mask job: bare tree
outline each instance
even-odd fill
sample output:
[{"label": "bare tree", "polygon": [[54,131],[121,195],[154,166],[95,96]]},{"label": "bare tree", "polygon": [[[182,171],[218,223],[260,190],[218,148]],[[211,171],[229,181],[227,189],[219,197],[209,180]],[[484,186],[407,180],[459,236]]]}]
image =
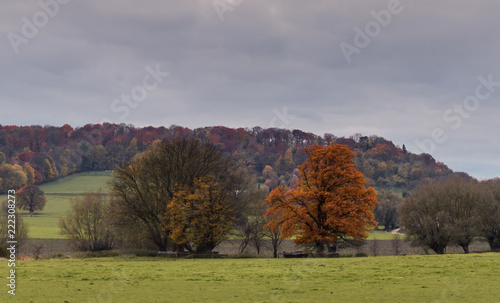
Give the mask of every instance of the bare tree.
[{"label": "bare tree", "polygon": [[400,219],[408,235],[415,245],[425,246],[432,249],[438,254],[444,253],[447,245],[452,243],[460,245],[465,253],[469,253],[469,245],[475,236],[479,235],[480,231],[484,225],[484,215],[479,211],[488,207],[494,199],[491,191],[484,190],[476,180],[467,180],[460,177],[456,177],[442,182],[432,180],[429,184],[418,187],[411,196],[407,197],[399,207]]},{"label": "bare tree", "polygon": [[241,240],[239,251],[242,252],[250,245],[254,247],[259,255],[264,244],[264,240],[267,236],[264,226],[267,222],[263,216],[266,210],[266,206],[261,202],[264,201],[268,193],[266,190],[256,189],[252,193],[251,198],[246,206],[244,217],[242,219],[237,225],[235,229],[237,235]]},{"label": "bare tree", "polygon": [[279,248],[282,243],[283,239],[281,237],[281,232],[278,230],[280,229],[277,229],[273,231],[269,230],[268,233],[269,236],[271,241],[271,244],[273,248],[273,256],[274,258],[278,258],[278,252]]},{"label": "bare tree", "polygon": [[481,231],[481,236],[483,236],[488,242],[491,250],[500,251],[500,178],[497,178],[489,180],[483,181],[482,184],[488,189],[492,191],[494,197],[494,201],[491,205],[487,205],[483,210],[480,210],[484,217],[484,224]]},{"label": "bare tree", "polygon": [[244,220],[237,225],[234,229],[233,234],[241,240],[238,251],[239,253],[243,253],[246,249],[250,243],[252,239],[252,227],[247,218],[244,219]]},{"label": "bare tree", "polygon": [[68,211],[65,217],[61,217],[59,221],[59,225],[61,229],[61,234],[65,235],[69,238],[74,249],[82,251],[95,251],[110,250],[114,248],[116,236],[109,215],[109,205],[105,196],[99,191],[95,193],[89,192],[84,194],[84,196],[75,198],[71,203],[71,207]]},{"label": "bare tree", "polygon": [[487,190],[476,181],[456,177],[443,184],[444,189],[446,207],[449,213],[451,232],[451,242],[462,247],[465,253],[470,253],[469,246],[475,237],[479,236],[485,225],[485,214],[483,210],[489,209],[494,202],[494,197],[491,191]]},{"label": "bare tree", "polygon": [[[6,199],[1,205],[0,208],[0,248],[7,248],[7,241],[12,240],[17,240],[17,246],[20,247],[23,245],[28,237],[28,228],[24,222],[22,217],[17,213],[9,213],[8,203]],[[11,234],[7,231],[13,229],[8,225],[15,225],[15,239],[10,238]]]},{"label": "bare tree", "polygon": [[377,195],[377,197],[379,204],[375,206],[374,212],[375,219],[379,224],[384,226],[384,230],[387,231],[394,228],[398,223],[398,215],[397,208],[402,200],[402,196],[390,190],[380,190]]}]

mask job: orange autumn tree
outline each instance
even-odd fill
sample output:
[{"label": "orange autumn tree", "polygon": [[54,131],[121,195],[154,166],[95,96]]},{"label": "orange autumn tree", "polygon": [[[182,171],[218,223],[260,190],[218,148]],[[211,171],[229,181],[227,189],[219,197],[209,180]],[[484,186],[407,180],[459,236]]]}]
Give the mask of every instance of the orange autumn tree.
[{"label": "orange autumn tree", "polygon": [[295,236],[293,242],[297,244],[315,245],[317,253],[323,253],[326,245],[329,252],[335,252],[339,240],[359,239],[367,237],[367,231],[378,225],[374,220],[373,210],[377,202],[375,189],[367,188],[365,177],[357,168],[354,162],[355,155],[346,145],[333,144],[327,147],[316,145],[306,149],[307,159],[302,165],[298,166],[301,181],[295,188],[288,190],[282,185],[271,192],[265,202],[268,207],[265,216],[270,220],[265,228],[272,230],[280,229],[283,238]]},{"label": "orange autumn tree", "polygon": [[196,179],[193,187],[182,186],[176,191],[174,196],[168,204],[166,214],[172,239],[176,244],[183,245],[190,251],[209,253],[223,240],[225,239],[235,220],[232,209],[229,197],[221,188],[220,184],[211,176],[207,176]]}]

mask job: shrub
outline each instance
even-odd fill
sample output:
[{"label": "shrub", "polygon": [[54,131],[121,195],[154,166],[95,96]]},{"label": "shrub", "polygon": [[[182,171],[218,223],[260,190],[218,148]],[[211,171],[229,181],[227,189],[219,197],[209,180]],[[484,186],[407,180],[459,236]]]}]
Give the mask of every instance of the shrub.
[{"label": "shrub", "polygon": [[108,204],[101,192],[93,193],[86,193],[83,197],[77,198],[71,202],[71,207],[65,217],[60,219],[59,224],[62,234],[67,236],[71,240],[71,244],[75,250],[84,251],[93,251],[112,250],[115,244],[115,234],[110,222]]}]

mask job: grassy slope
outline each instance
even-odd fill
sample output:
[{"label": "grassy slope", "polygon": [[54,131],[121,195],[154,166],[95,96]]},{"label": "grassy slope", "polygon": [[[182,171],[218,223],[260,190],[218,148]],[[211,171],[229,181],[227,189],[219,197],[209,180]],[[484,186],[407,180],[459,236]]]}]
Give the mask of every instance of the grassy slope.
[{"label": "grassy slope", "polygon": [[87,191],[97,191],[100,187],[104,193],[108,192],[107,182],[111,179],[111,174],[104,172],[80,173],[41,185],[40,187],[45,193],[47,200],[46,206],[42,212],[38,213],[34,217],[30,217],[28,212],[24,211],[19,212],[24,215],[25,221],[29,227],[29,237],[38,239],[42,238],[54,239],[63,238],[59,233],[58,221],[60,216],[64,214],[70,206],[70,202],[76,195],[80,195]]},{"label": "grassy slope", "polygon": [[[9,298],[9,302],[205,302],[497,302],[498,286],[500,279],[500,254],[489,254],[381,257],[325,259],[226,259],[204,260],[171,260],[156,258],[127,259],[123,258],[17,261],[17,296]],[[1,261],[2,274],[7,272],[6,262]],[[2,297],[7,296],[4,284]]]},{"label": "grassy slope", "polygon": [[95,191],[101,187],[103,192],[107,193],[108,189],[106,183],[108,181],[111,179],[111,173],[105,172],[90,172],[88,173],[82,173],[76,174],[51,182],[41,185],[40,188],[47,194],[55,193],[58,194],[68,194],[83,193],[91,190]]}]

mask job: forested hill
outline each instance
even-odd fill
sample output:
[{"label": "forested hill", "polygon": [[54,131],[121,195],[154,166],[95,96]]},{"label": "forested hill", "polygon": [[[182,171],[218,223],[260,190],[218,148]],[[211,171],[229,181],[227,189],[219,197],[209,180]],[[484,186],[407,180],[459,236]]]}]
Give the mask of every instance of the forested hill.
[{"label": "forested hill", "polygon": [[131,125],[103,123],[95,125],[89,124],[82,127],[73,128],[67,124],[61,127],[47,126],[0,126],[0,191],[5,193],[7,189],[22,187],[27,184],[41,184],[77,172],[99,170],[111,170],[130,159],[136,154],[145,150],[156,140],[179,138],[198,138],[218,145],[223,151],[234,155],[255,171],[261,186],[266,186],[272,189],[279,184],[295,185],[298,181],[298,172],[294,169],[306,159],[305,148],[316,143],[323,145],[335,143],[348,145],[357,155],[357,164],[373,186],[401,188],[403,192],[412,188],[426,178],[440,178],[454,173],[444,164],[436,161],[430,154],[413,154],[381,137],[356,135],[346,138],[327,133],[321,136],[299,130],[265,129],[259,127],[234,129],[219,126],[200,128],[193,130],[178,126],[137,128]]}]

